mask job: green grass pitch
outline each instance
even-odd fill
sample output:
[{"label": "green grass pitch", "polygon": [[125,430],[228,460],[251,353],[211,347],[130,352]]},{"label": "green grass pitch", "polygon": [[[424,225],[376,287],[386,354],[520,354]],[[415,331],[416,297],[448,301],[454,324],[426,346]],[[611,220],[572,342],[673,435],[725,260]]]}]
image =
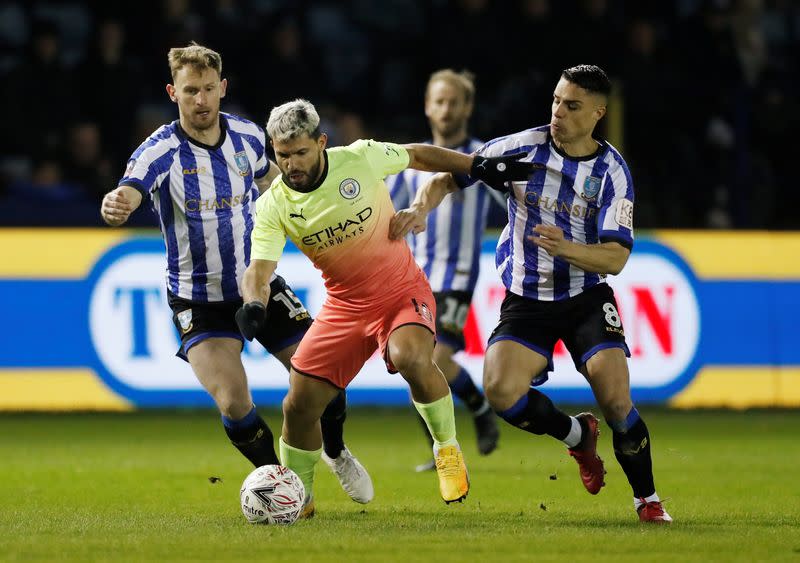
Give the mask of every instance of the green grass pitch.
[{"label": "green grass pitch", "polygon": [[[640,525],[633,510],[629,487],[613,456],[609,428],[602,426],[600,450],[608,470],[605,487],[597,497],[585,493],[565,448],[549,438],[532,436],[503,424],[500,449],[488,457],[477,456],[471,420],[458,410],[458,427],[473,485],[466,503],[446,506],[439,498],[435,474],[414,474],[412,466],[426,459],[427,450],[411,409],[355,409],[351,409],[346,426],[347,443],[372,473],[377,498],[365,507],[349,500],[324,464],[318,465],[316,487],[317,517],[288,527],[254,526],[245,522],[238,505],[238,488],[251,467],[228,443],[214,411],[146,412],[127,414],[0,415],[0,561],[32,560],[87,561],[113,560],[196,561],[489,561],[800,561],[800,411],[693,412],[641,409],[652,435],[657,488],[675,521],[670,527]],[[279,428],[279,412],[264,411],[272,429]]]}]

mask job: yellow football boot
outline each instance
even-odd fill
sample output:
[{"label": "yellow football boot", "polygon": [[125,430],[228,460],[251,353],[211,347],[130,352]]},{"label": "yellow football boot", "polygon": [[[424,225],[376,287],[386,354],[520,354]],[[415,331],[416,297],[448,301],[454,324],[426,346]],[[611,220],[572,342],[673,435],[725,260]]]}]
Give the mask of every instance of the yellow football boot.
[{"label": "yellow football boot", "polygon": [[436,453],[435,460],[436,468],[439,479],[440,491],[443,500],[447,503],[458,502],[462,502],[468,493],[470,484],[466,466],[463,457],[462,453],[457,446],[447,446],[442,448]]}]

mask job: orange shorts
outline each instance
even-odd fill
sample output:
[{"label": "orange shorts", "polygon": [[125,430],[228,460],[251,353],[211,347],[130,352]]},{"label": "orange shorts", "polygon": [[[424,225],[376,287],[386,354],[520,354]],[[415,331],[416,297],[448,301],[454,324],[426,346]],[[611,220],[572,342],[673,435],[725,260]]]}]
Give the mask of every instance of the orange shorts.
[{"label": "orange shorts", "polygon": [[390,373],[397,372],[387,355],[388,339],[393,331],[404,325],[420,325],[426,328],[435,336],[436,304],[426,277],[422,273],[413,283],[391,291],[395,297],[375,305],[358,305],[329,296],[303,338],[291,360],[292,367],[301,374],[327,381],[339,388],[344,388],[350,383],[373,353],[379,347]]}]

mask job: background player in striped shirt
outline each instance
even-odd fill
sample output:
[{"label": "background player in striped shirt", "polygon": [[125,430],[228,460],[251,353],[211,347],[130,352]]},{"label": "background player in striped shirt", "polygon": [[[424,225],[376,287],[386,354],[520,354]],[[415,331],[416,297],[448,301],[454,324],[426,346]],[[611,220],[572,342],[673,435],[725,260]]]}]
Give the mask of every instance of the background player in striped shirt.
[{"label": "background player in striped shirt", "polygon": [[[250,257],[250,233],[253,226],[256,198],[279,173],[266,156],[264,130],[248,120],[219,111],[221,98],[225,95],[227,81],[221,78],[222,60],[218,53],[193,43],[188,47],[170,49],[168,59],[173,82],[165,87],[170,99],[178,105],[179,119],[156,130],[133,154],[118,187],[104,197],[100,214],[109,225],[120,226],[148,195],[159,217],[167,252],[167,295],[182,342],[178,356],[187,359],[199,381],[212,396],[221,413],[225,431],[236,448],[256,466],[278,463],[271,431],[254,406],[241,360],[242,338],[234,317],[242,302],[238,287]],[[280,276],[271,277],[272,298],[267,309],[271,320],[255,337],[288,368],[291,357],[311,323],[309,313]],[[372,499],[373,489],[369,475],[343,444],[345,397],[343,392],[333,398],[322,417],[326,446],[326,460],[352,499],[363,504]]]},{"label": "background player in striped shirt", "polygon": [[[436,318],[437,340],[434,352],[434,360],[444,375],[452,392],[469,408],[474,418],[479,452],[486,456],[496,448],[499,434],[494,413],[482,392],[478,389],[467,371],[453,359],[453,355],[464,348],[464,327],[478,276],[482,235],[485,229],[492,191],[476,188],[448,194],[439,206],[428,215],[425,231],[410,239],[415,260],[428,277],[436,302]],[[430,75],[425,94],[425,114],[429,121],[432,137],[428,144],[445,147],[472,155],[483,143],[469,136],[467,129],[468,121],[472,113],[475,94],[474,79],[471,73],[442,69]],[[433,173],[409,168],[386,180],[395,208],[400,210],[414,200],[417,190]],[[417,471],[431,470],[435,468],[434,460],[417,466]]]},{"label": "background player in striped shirt", "polygon": [[[627,166],[620,153],[605,141],[592,137],[597,123],[605,114],[611,83],[603,70],[592,65],[581,65],[564,70],[554,90],[550,124],[491,141],[477,152],[485,156],[521,155],[536,168],[529,181],[491,186],[509,192],[509,222],[498,243],[496,265],[507,291],[498,324],[490,338],[485,360],[484,385],[493,408],[509,423],[533,434],[546,434],[563,441],[579,465],[581,477],[589,493],[596,494],[604,484],[604,464],[595,451],[599,431],[597,419],[588,412],[571,417],[556,408],[548,397],[530,386],[543,383],[552,367],[552,353],[558,338],[564,341],[578,370],[585,376],[613,433],[614,452],[633,490],[634,504],[641,521],[662,523],[671,521],[655,491],[648,429],[631,401],[627,357],[629,353],[612,289],[604,282],[607,274],[618,274],[627,262],[633,242],[633,183]],[[425,229],[425,216],[447,193],[474,183],[473,178],[438,175],[420,190],[411,208],[397,213],[391,229],[392,237],[404,237],[408,231]]]},{"label": "background player in striped shirt", "polygon": [[408,167],[469,173],[478,178],[527,178],[532,166],[516,162],[518,155],[488,159],[428,145],[404,145],[362,139],[345,147],[326,148],[327,137],[319,128],[320,119],[313,105],[305,100],[294,100],[272,109],[267,128],[282,174],[259,201],[253,235],[252,259],[243,279],[244,313],[249,321],[240,325],[246,337],[264,322],[265,305],[270,298],[269,276],[274,272],[288,236],[321,272],[328,293],[324,305],[291,360],[290,389],[283,403],[284,427],[279,442],[282,462],[300,476],[307,488],[305,516],[314,512],[313,483],[315,466],[321,453],[318,421],[325,405],[346,387],[376,350],[380,350],[390,373],[399,373],[408,382],[414,403],[432,434],[441,496],[446,503],[464,500],[469,490],[467,471],[456,437],[452,397],[443,376],[433,360],[436,305],[426,277],[414,261],[406,241],[390,241],[388,234],[394,210],[384,179]]}]

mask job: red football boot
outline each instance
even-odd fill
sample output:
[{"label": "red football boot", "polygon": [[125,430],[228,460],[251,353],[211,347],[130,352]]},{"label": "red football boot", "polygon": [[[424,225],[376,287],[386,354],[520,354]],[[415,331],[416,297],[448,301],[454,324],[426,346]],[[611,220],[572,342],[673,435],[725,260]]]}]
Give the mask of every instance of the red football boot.
[{"label": "red football boot", "polygon": [[604,479],[605,472],[603,461],[597,454],[596,448],[599,435],[599,423],[597,418],[591,413],[581,413],[575,416],[577,419],[585,421],[588,434],[582,438],[580,449],[573,449],[571,447],[568,451],[569,455],[575,459],[579,466],[580,476],[585,487],[590,494],[597,494],[605,484]]},{"label": "red football boot", "polygon": [[660,501],[654,501],[648,502],[641,498],[642,504],[637,509],[638,514],[641,522],[650,522],[660,524],[667,524],[672,522],[672,518],[664,509]]}]

